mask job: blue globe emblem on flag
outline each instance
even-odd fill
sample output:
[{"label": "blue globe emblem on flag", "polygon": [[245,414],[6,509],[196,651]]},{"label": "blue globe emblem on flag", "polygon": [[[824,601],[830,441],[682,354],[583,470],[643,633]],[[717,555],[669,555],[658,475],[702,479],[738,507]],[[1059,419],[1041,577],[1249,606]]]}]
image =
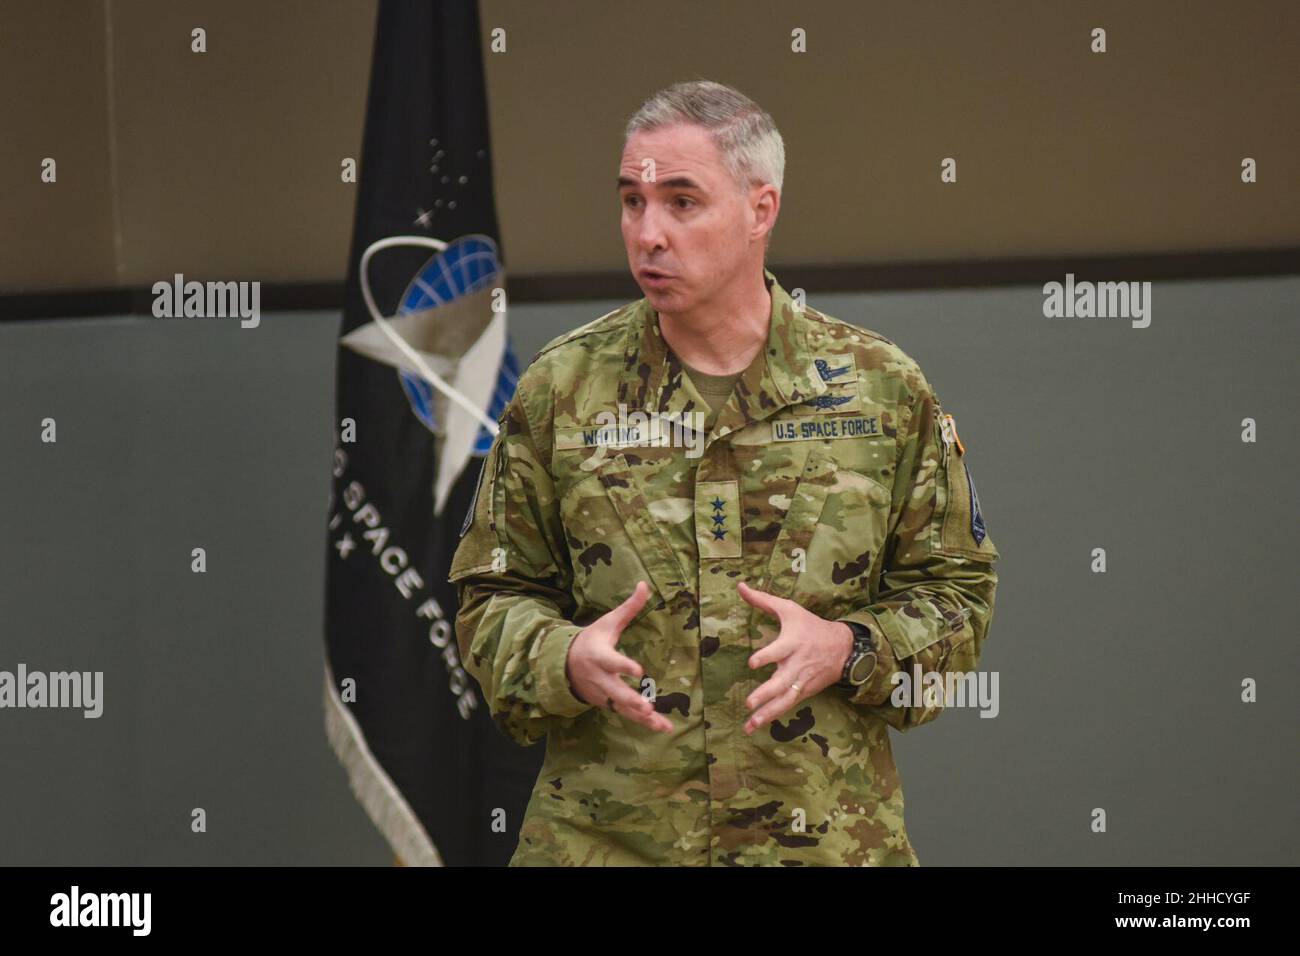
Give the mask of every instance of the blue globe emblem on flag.
[{"label": "blue globe emblem on flag", "polygon": [[[429,310],[492,286],[501,270],[496,245],[488,237],[473,235],[457,239],[429,260],[410,282],[402,296],[396,311],[399,316]],[[511,341],[508,336],[497,376],[496,385],[486,414],[498,420],[514,394],[521,369]],[[399,370],[399,378],[413,413],[431,431],[436,429],[433,386],[417,375]],[[484,426],[479,428],[472,451],[475,456],[485,456],[489,451],[494,438]]]}]

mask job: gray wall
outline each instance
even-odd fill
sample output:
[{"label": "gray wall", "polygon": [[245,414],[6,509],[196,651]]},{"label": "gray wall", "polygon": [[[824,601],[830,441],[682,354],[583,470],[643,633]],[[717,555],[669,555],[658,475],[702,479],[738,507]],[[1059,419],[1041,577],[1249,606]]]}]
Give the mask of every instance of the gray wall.
[{"label": "gray wall", "polygon": [[[894,740],[907,797],[906,822],[923,864],[1296,864],[1296,652],[1294,603],[1297,450],[1295,366],[1300,278],[1155,284],[1152,326],[1134,330],[1125,319],[1044,320],[1038,288],[827,296],[808,290],[813,306],[886,334],[917,359],[961,429],[990,531],[1003,555],[996,611],[981,669],[999,672],[1000,715],[991,720],[960,709]],[[113,319],[0,325],[0,531],[0,669],[104,670],[104,716],[90,721],[74,711],[0,710],[0,864],[386,864],[392,857],[351,794],[325,740],[321,717],[323,570],[332,432],[335,314],[271,314],[250,331],[231,320]],[[520,356],[618,303],[516,307],[511,322]],[[208,573],[190,573],[190,548],[207,548]],[[1239,702],[1242,678],[1258,680],[1259,703]],[[208,833],[190,833],[191,808],[207,809]],[[1092,808],[1107,809],[1108,833],[1089,832]],[[1107,549],[1108,573],[1090,573],[1092,548]],[[1242,418],[1258,420],[1258,443],[1240,442]],[[57,444],[39,441],[42,418],[57,419]]]}]

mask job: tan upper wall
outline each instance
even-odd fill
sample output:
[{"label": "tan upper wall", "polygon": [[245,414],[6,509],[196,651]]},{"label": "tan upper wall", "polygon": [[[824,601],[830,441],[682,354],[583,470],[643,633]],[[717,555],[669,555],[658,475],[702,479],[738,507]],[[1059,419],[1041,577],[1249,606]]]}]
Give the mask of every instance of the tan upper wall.
[{"label": "tan upper wall", "polygon": [[[770,254],[775,261],[821,263],[1241,248],[1300,244],[1300,87],[1294,82],[1300,3],[1278,2],[912,2],[887,8],[845,0],[797,6],[775,2],[533,3],[481,0],[499,214],[512,274],[623,268],[614,184],[623,123],[648,93],[678,79],[703,76],[736,85],[771,111],[786,139],[787,165],[782,211]],[[0,39],[0,118],[3,122],[0,290],[144,285],[174,272],[278,281],[339,280],[345,271],[355,192],[339,180],[339,161],[359,154],[376,5],[372,0],[199,2],[8,3]],[[1243,186],[1238,169],[1245,155],[1259,161],[1259,183]],[[958,183],[941,184],[938,166],[946,156],[957,160]],[[58,160],[58,184],[39,182],[41,159]],[[1089,52],[1092,28],[1106,29],[1108,53]],[[190,30],[207,30],[208,53],[190,52]],[[506,53],[487,51],[490,31],[505,29]],[[806,30],[808,53],[790,52],[793,29]]]},{"label": "tan upper wall", "polygon": [[[18,288],[70,288],[116,284],[104,45],[105,19],[101,5],[67,0],[36,5],[4,0],[0,10],[0,291]],[[42,184],[42,163],[53,158],[56,183]]]}]

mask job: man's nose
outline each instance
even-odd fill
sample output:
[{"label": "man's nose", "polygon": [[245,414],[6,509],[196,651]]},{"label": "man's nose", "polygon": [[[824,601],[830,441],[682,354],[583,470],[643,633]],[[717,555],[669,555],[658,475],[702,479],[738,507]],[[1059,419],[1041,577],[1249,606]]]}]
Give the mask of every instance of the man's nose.
[{"label": "man's nose", "polygon": [[666,237],[663,227],[661,215],[652,205],[648,203],[639,220],[637,232],[637,239],[643,250],[649,251],[666,247]]}]

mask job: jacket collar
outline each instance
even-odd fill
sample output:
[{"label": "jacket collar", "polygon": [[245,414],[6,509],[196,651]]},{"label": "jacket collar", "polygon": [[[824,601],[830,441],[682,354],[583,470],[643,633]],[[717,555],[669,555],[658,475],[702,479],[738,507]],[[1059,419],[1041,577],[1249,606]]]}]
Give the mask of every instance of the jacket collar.
[{"label": "jacket collar", "polygon": [[[771,297],[771,313],[766,344],[740,378],[715,423],[710,439],[721,437],[753,423],[761,421],[790,406],[826,392],[828,388],[816,370],[808,342],[810,321],[766,268],[763,276]],[[634,305],[636,318],[629,324],[618,400],[630,409],[676,416],[689,411],[708,412],[708,406],[691,381],[677,356],[669,349],[660,329],[657,312],[644,297]]]}]

